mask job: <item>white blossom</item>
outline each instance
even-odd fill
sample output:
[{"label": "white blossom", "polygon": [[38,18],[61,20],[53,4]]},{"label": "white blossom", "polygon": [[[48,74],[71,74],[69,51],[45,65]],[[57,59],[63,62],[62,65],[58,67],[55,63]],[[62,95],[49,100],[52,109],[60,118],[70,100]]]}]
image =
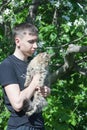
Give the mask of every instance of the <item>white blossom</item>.
[{"label": "white blossom", "polygon": [[4,15],[9,15],[10,13],[10,9],[7,8],[4,12]]},{"label": "white blossom", "polygon": [[3,21],[3,18],[0,14],[0,22],[2,25]]},{"label": "white blossom", "polygon": [[67,2],[67,6],[71,8],[72,8],[72,6],[71,2]]},{"label": "white blossom", "polygon": [[72,26],[72,22],[68,22],[67,24],[68,26]]},{"label": "white blossom", "polygon": [[87,27],[84,31],[87,36]]},{"label": "white blossom", "polygon": [[60,53],[63,53],[63,49],[60,49]]},{"label": "white blossom", "polygon": [[83,20],[85,19],[80,18],[79,20],[80,24],[85,26],[86,24],[87,23]]},{"label": "white blossom", "polygon": [[24,3],[26,1],[22,0],[21,1],[21,3]]},{"label": "white blossom", "polygon": [[39,22],[42,18],[40,14],[38,17],[37,15],[37,20],[39,20]]},{"label": "white blossom", "polygon": [[43,41],[39,41],[38,44],[39,47],[44,47],[42,46],[46,43]]},{"label": "white blossom", "polygon": [[54,0],[49,0],[51,4],[57,7],[58,9],[60,5],[60,1],[58,0],[57,2]]},{"label": "white blossom", "polygon": [[13,0],[11,2],[11,4],[14,6],[15,5],[15,1]]},{"label": "white blossom", "polygon": [[85,26],[86,25],[86,21],[85,23],[84,19],[80,18],[78,19],[77,19],[74,21],[74,25],[77,26],[81,26],[81,25]]},{"label": "white blossom", "polygon": [[11,1],[12,7],[18,7],[19,5],[19,3],[14,0]]},{"label": "white blossom", "polygon": [[74,22],[74,25],[77,26],[78,26],[78,22],[77,18]]},{"label": "white blossom", "polygon": [[87,112],[85,114],[87,117]]},{"label": "white blossom", "polygon": [[60,2],[58,0],[55,4],[55,6],[59,8],[60,4]]}]

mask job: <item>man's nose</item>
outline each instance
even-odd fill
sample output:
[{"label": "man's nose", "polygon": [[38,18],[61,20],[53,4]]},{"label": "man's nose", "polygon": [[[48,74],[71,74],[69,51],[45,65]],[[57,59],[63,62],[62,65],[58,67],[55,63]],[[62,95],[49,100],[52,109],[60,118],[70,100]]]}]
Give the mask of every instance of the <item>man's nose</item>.
[{"label": "man's nose", "polygon": [[35,48],[39,47],[37,45],[37,42],[34,42],[33,47]]}]

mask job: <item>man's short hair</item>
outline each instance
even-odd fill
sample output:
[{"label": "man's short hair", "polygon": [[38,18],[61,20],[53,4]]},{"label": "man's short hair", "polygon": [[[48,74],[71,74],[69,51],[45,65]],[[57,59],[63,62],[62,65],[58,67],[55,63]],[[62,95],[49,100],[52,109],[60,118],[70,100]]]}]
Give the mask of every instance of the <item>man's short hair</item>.
[{"label": "man's short hair", "polygon": [[38,31],[37,27],[32,24],[28,23],[22,23],[17,25],[13,28],[12,32],[14,40],[16,36],[26,35],[27,31],[29,34],[30,35],[38,35]]}]

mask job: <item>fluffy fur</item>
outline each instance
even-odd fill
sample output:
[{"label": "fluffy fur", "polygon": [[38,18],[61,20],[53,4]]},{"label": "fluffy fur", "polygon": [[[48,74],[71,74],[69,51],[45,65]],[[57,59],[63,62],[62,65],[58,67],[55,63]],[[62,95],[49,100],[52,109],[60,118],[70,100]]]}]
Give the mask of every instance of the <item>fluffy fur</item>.
[{"label": "fluffy fur", "polygon": [[[32,59],[27,68],[27,70],[25,84],[25,85],[23,86],[28,87],[31,81],[33,76],[37,73],[40,73],[40,78],[38,86],[42,87],[46,86],[44,85],[50,86],[49,71],[49,63],[51,56],[52,55],[45,53],[47,52],[42,52],[44,53],[39,53],[37,56]],[[28,101],[28,108],[26,113],[29,117],[30,116],[35,113],[37,113],[41,111],[42,111],[42,110],[46,105],[47,107],[47,102],[45,98],[37,91],[35,91],[34,95],[31,100]]]}]

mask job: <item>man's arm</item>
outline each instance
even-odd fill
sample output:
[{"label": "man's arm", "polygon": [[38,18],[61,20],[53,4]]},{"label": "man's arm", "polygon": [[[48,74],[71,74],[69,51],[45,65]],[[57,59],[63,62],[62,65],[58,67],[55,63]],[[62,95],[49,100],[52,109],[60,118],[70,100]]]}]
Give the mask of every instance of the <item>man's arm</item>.
[{"label": "man's arm", "polygon": [[4,87],[7,95],[11,104],[14,109],[14,110],[18,112],[22,110],[24,101],[27,100],[29,100],[32,96],[34,92],[38,87],[39,89],[38,84],[40,76],[39,74],[38,74],[34,76],[29,86],[23,90],[21,91],[20,92],[20,88],[18,84],[11,84]]}]

